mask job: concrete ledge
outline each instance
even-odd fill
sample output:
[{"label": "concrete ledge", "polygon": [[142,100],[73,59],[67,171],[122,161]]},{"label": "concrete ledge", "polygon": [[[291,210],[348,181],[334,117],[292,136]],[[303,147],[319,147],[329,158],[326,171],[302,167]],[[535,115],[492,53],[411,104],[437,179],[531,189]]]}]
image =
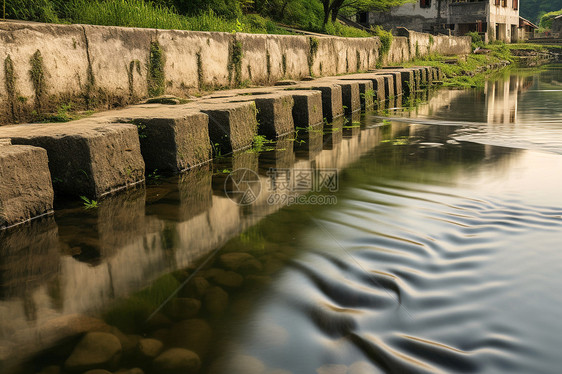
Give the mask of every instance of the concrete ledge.
[{"label": "concrete ledge", "polygon": [[415,91],[415,79],[413,70],[407,69],[402,69],[399,71],[401,75],[402,89],[403,94],[408,95],[414,91]]},{"label": "concrete ledge", "polygon": [[43,149],[36,147],[22,145],[0,146],[0,230],[49,213],[53,210],[53,203],[54,195],[48,165],[47,152]]},{"label": "concrete ledge", "polygon": [[251,101],[255,103],[257,110],[258,134],[263,135],[270,139],[274,139],[281,136],[288,134],[294,131],[293,109],[294,103],[292,95],[283,91],[261,94],[257,91],[254,96],[251,91],[245,96],[237,96],[231,99],[232,102],[244,102]]},{"label": "concrete ledge", "polygon": [[385,82],[384,77],[374,72],[372,73],[356,74],[345,76],[340,77],[340,80],[369,80],[372,84],[373,95],[371,95],[374,101],[374,104],[377,104],[386,100],[385,87]]},{"label": "concrete ledge", "polygon": [[330,122],[344,114],[342,98],[342,87],[333,81],[318,82],[312,81],[310,82],[304,83],[298,86],[298,88],[311,89],[320,91],[322,95],[322,109],[324,118],[329,122]]},{"label": "concrete ledge", "polygon": [[350,115],[354,112],[361,110],[361,104],[359,83],[354,81],[346,81],[342,80],[337,82],[342,88],[342,103],[344,107],[344,111],[346,115]]},{"label": "concrete ledge", "polygon": [[[394,96],[399,96],[403,94],[401,73],[396,71],[388,71],[384,73],[381,74],[385,75],[389,75],[393,76],[393,88]],[[385,80],[385,84],[386,86],[386,82]]]},{"label": "concrete ledge", "polygon": [[218,153],[224,154],[247,148],[251,146],[258,129],[257,112],[256,104],[253,102],[230,102],[224,99],[215,99],[207,101],[194,103],[193,108],[198,108],[209,116],[209,125],[208,129],[211,142],[214,146],[214,154],[218,156]]},{"label": "concrete ledge", "polygon": [[119,116],[119,122],[127,122],[134,123],[138,129],[141,151],[147,170],[176,173],[198,166],[211,160],[211,147],[208,128],[209,120],[207,115],[185,106],[148,104],[137,106],[114,113]]},{"label": "concrete ledge", "polygon": [[118,124],[104,123],[94,118],[87,119],[61,124],[38,124],[0,127],[0,138],[11,138],[13,144],[33,145],[47,150],[49,161],[49,167],[55,191],[75,196],[84,195],[94,198],[99,198],[120,189],[126,188],[143,181],[145,165],[141,155],[138,135],[136,126],[129,124]]},{"label": "concrete ledge", "polygon": [[320,91],[296,90],[289,91],[292,96],[294,101],[293,114],[294,126],[307,127],[317,125],[323,122],[322,99],[322,95]]}]

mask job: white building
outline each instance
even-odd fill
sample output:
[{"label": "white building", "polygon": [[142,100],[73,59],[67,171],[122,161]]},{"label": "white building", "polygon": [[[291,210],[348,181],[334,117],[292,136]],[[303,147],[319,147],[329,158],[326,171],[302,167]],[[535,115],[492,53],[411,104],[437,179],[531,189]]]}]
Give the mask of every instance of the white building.
[{"label": "white building", "polygon": [[357,16],[357,21],[367,26],[374,25],[380,25],[387,29],[392,29],[398,27],[404,27],[411,30],[423,32],[449,32],[455,35],[464,35],[468,32],[475,31],[482,33],[488,40],[502,40],[506,42],[519,41],[519,0],[476,0],[472,1],[462,0],[416,0],[416,3],[408,3],[383,12],[370,12],[362,13]]}]

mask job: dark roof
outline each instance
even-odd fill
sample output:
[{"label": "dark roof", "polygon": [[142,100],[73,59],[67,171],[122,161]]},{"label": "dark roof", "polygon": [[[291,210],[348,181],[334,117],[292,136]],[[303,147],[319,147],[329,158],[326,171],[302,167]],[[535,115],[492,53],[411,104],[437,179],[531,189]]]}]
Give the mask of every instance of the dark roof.
[{"label": "dark roof", "polygon": [[519,27],[529,26],[533,28],[537,28],[539,27],[528,20],[522,17],[519,17]]}]

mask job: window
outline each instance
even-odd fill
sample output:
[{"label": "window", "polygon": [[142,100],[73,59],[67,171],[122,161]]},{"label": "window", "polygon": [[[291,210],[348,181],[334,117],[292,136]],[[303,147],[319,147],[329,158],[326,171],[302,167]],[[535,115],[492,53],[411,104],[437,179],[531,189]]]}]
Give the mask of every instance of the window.
[{"label": "window", "polygon": [[514,10],[518,10],[518,0],[513,0],[513,4],[512,2],[513,8]]},{"label": "window", "polygon": [[420,8],[430,8],[431,6],[431,0],[420,0]]},{"label": "window", "polygon": [[495,0],[495,5],[498,6],[500,5],[500,0]]},{"label": "window", "polygon": [[507,0],[503,0],[501,1],[502,3],[502,7],[507,7]]}]

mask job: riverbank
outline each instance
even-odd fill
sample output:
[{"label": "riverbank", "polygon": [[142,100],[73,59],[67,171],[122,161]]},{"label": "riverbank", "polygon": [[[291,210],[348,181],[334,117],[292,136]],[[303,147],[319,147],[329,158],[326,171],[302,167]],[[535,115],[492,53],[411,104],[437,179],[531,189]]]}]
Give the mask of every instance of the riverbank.
[{"label": "riverbank", "polygon": [[559,60],[562,52],[562,46],[546,46],[526,43],[514,44],[496,43],[498,44],[482,45],[480,52],[461,56],[445,56],[437,54],[430,54],[423,57],[417,57],[413,60],[399,65],[407,67],[423,65],[441,68],[444,74],[443,86],[454,88],[470,88],[483,87],[487,79],[507,67],[534,67]]}]

